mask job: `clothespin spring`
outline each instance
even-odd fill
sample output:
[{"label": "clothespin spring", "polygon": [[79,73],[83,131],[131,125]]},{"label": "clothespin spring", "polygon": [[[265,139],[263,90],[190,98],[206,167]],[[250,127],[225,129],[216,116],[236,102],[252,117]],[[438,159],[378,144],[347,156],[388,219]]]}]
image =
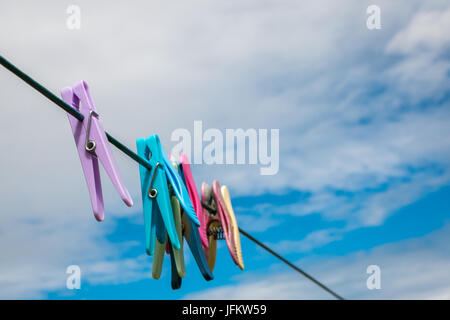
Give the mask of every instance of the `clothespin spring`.
[{"label": "clothespin spring", "polygon": [[85,144],[85,150],[91,153],[94,153],[96,146],[96,144],[94,140],[89,140],[90,133],[91,127],[92,116],[96,116],[98,118],[99,115],[93,110],[91,110],[89,114],[88,124],[87,129]]},{"label": "clothespin spring", "polygon": [[155,167],[150,183],[148,194],[149,198],[154,199],[156,198],[158,193],[157,189],[152,188],[152,187],[156,173],[156,171],[160,165],[160,164],[158,161],[155,166]]},{"label": "clothespin spring", "polygon": [[209,236],[213,236],[215,240],[225,240],[223,229],[221,226],[214,226],[210,225],[207,230],[207,235]]}]

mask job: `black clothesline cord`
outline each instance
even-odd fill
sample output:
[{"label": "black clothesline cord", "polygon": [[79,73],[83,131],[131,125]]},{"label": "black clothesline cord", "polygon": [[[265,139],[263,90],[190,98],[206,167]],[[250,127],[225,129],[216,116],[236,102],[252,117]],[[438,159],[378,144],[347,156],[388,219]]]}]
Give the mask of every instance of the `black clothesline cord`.
[{"label": "black clothesline cord", "polygon": [[[16,67],[2,56],[0,56],[0,64],[13,73],[50,100],[80,121],[83,121],[84,117],[81,113],[76,110],[36,81]],[[305,272],[259,241],[240,228],[239,229],[240,232],[249,239],[276,257],[295,270],[338,299],[343,301],[342,297]],[[106,131],[106,135],[110,143],[112,144],[131,158],[148,169],[152,169],[151,165],[144,159],[131,150],[108,133]]]}]

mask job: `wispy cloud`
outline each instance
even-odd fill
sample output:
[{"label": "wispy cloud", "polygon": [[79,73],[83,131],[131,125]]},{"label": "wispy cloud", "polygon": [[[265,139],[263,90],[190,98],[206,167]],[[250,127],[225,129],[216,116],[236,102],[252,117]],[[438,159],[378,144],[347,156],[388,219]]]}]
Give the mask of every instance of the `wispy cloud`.
[{"label": "wispy cloud", "polygon": [[303,239],[296,241],[288,240],[284,240],[277,243],[267,243],[270,247],[281,253],[288,253],[308,252],[318,247],[321,247],[331,242],[341,240],[343,231],[334,229],[325,229],[323,230],[314,231],[310,233]]},{"label": "wispy cloud", "polygon": [[[448,90],[448,1],[425,4],[420,1],[378,1],[386,18],[379,33],[371,33],[365,27],[365,9],[369,3],[353,0],[342,2],[248,1],[170,3],[165,1],[145,2],[131,6],[125,1],[105,4],[80,0],[77,4],[82,8],[82,27],[80,31],[70,31],[65,28],[66,6],[43,0],[38,4],[8,0],[0,14],[2,54],[55,92],[82,79],[87,80],[107,130],[132,147],[136,138],[158,132],[168,150],[171,131],[180,127],[191,128],[194,120],[202,119],[206,127],[225,128],[280,128],[280,172],[275,176],[261,177],[257,168],[245,166],[206,166],[194,168],[197,184],[215,178],[228,185],[233,196],[300,190],[312,194],[306,202],[275,208],[270,203],[262,204],[277,210],[259,213],[258,224],[252,224],[249,212],[241,217],[243,223],[260,232],[274,226],[283,219],[280,214],[302,215],[318,212],[328,219],[345,219],[353,227],[381,224],[394,210],[418,199],[427,193],[449,183],[450,135],[448,101],[442,98]],[[0,74],[2,115],[0,125],[6,133],[0,136],[0,145],[5,151],[0,159],[0,190],[3,210],[0,233],[1,271],[0,294],[7,297],[38,296],[44,291],[64,285],[59,276],[69,262],[92,265],[120,258],[120,250],[102,239],[112,227],[106,222],[113,216],[137,217],[141,209],[137,166],[120,153],[113,151],[136,203],[134,210],[123,206],[105,177],[103,186],[107,210],[105,223],[96,224],[92,216],[87,193],[66,116],[13,75],[2,70]],[[306,238],[319,245],[334,237],[316,232]],[[299,241],[307,251],[306,241],[293,239],[293,245]],[[118,270],[107,263],[102,270]]]}]

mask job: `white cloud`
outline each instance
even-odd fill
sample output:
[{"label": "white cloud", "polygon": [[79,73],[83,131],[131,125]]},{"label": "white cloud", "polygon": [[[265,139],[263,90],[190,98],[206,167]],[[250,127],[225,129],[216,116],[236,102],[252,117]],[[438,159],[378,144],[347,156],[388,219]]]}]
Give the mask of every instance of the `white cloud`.
[{"label": "white cloud", "polygon": [[[450,276],[448,272],[450,265],[450,254],[448,245],[450,226],[444,228],[421,238],[406,240],[377,247],[371,250],[355,253],[339,258],[327,259],[325,264],[322,260],[307,264],[303,261],[298,261],[297,265],[303,265],[304,269],[333,290],[347,299],[450,299]],[[230,285],[224,286],[187,295],[185,299],[329,299],[333,299],[332,296],[295,272],[280,272],[269,274],[263,271],[246,274],[234,279]],[[368,265],[378,265],[381,269],[381,290],[369,290],[366,286],[366,281],[369,276],[366,272]]]},{"label": "white cloud", "polygon": [[244,207],[238,207],[234,208],[236,212],[239,212],[238,218],[240,227],[241,226],[250,232],[255,231],[265,231],[270,228],[279,224],[282,220],[274,218],[273,212],[271,210],[272,206],[265,204],[258,206],[258,210],[251,210],[251,212],[248,212],[248,208]]},{"label": "white cloud", "polygon": [[96,262],[86,267],[87,271],[85,275],[87,282],[92,285],[103,284],[118,284],[134,282],[146,278],[151,278],[151,259],[146,255],[142,255],[136,258],[120,259],[108,261],[102,261]]},{"label": "white cloud", "polygon": [[297,241],[288,240],[284,240],[274,244],[270,243],[268,245],[273,249],[278,252],[283,253],[308,252],[315,248],[323,246],[334,241],[340,240],[342,237],[342,231],[334,229],[325,229],[323,230],[313,231],[307,235],[304,239]]},{"label": "white cloud", "polygon": [[426,51],[439,52],[450,43],[450,40],[446,31],[450,28],[450,9],[442,11],[432,11],[420,12],[416,15],[413,18],[407,27],[396,34],[387,46],[387,51],[391,53],[396,53],[411,54],[417,51]]}]

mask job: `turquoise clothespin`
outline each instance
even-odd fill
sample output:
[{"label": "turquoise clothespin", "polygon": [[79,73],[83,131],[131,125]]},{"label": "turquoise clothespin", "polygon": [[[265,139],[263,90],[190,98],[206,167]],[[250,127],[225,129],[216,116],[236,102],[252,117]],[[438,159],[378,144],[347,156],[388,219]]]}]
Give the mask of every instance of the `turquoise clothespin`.
[{"label": "turquoise clothespin", "polygon": [[[184,209],[179,217],[180,217],[182,226],[182,238],[186,239],[191,251],[200,270],[204,278],[208,281],[213,279],[213,275],[209,267],[202,245],[200,236],[197,225],[195,225],[191,218],[192,214],[189,217]],[[183,271],[180,274],[180,270],[184,269],[184,261],[176,254],[180,255],[172,247],[169,241],[169,253],[172,266],[171,269],[171,279],[172,289],[178,289],[181,287],[182,279],[185,276]],[[168,160],[174,169],[173,175],[178,180],[177,184],[183,198],[187,207],[191,207],[193,205],[186,186],[186,173],[183,171],[181,163],[177,164],[168,157],[166,157],[166,161]],[[161,271],[162,259],[156,260],[155,269],[155,273],[158,279]],[[172,206],[174,209],[174,215],[180,215],[180,205],[181,201],[176,201],[176,203],[172,202]],[[171,180],[169,177],[169,183]],[[172,184],[172,190],[174,189]]]},{"label": "turquoise clothespin", "polygon": [[151,171],[139,164],[144,218],[146,251],[150,255],[154,255],[155,245],[155,235],[162,244],[165,240],[166,230],[171,242],[176,249],[180,249],[180,244],[176,230],[170,198],[167,180],[165,159],[164,161],[163,157],[161,144],[158,135],[152,135],[146,139],[140,138],[136,140],[138,154],[142,157],[149,160],[149,162],[152,167]]},{"label": "turquoise clothespin", "polygon": [[192,205],[188,197],[186,198],[187,193],[180,177],[173,167],[171,162],[161,145],[158,135],[155,134],[150,136],[146,139],[140,138],[136,140],[138,154],[148,160],[153,169],[150,171],[141,165],[139,166],[140,174],[144,219],[146,243],[146,252],[150,255],[154,255],[155,245],[155,235],[161,244],[165,241],[166,232],[172,244],[176,250],[180,250],[180,244],[175,225],[171,203],[169,189],[169,182],[182,207],[194,223],[199,226],[200,223],[195,213]]}]

